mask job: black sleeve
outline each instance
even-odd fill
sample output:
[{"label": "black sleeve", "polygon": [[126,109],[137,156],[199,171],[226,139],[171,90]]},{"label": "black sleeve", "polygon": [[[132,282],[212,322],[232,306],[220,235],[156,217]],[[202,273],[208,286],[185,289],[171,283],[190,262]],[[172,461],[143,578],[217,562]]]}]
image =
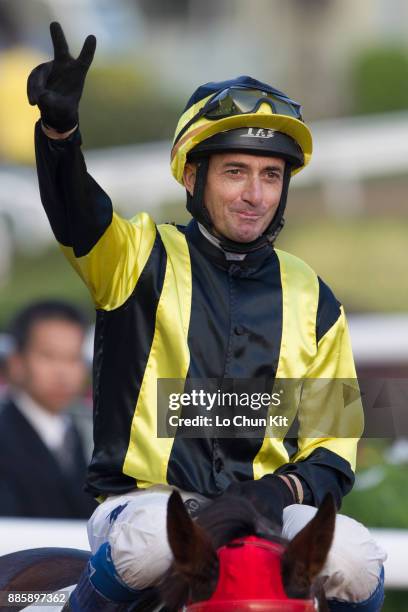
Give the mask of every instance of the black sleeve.
[{"label": "black sleeve", "polygon": [[354,483],[355,477],[349,462],[335,453],[323,447],[315,449],[306,459],[283,465],[276,470],[274,474],[294,474],[301,480],[304,492],[303,504],[312,505],[318,507],[327,493],[331,493],[335,500],[338,510],[341,505],[342,499],[352,488]]},{"label": "black sleeve", "polygon": [[37,168],[41,199],[46,213],[57,241],[64,246],[72,247],[76,257],[84,256],[89,252],[106,230],[112,220],[112,203],[108,196],[88,173],[81,149],[81,137],[78,129],[66,140],[52,140],[45,135],[41,127],[41,121],[38,121],[35,128],[35,144]]}]

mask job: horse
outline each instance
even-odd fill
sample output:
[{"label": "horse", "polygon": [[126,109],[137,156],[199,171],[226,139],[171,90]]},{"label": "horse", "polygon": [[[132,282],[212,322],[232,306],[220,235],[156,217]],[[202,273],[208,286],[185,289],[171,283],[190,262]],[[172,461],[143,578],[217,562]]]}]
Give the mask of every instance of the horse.
[{"label": "horse", "polygon": [[[148,590],[142,599],[129,606],[129,612],[152,612],[156,610],[193,612],[264,611],[327,611],[328,607],[318,575],[326,560],[333,538],[336,509],[332,496],[326,496],[313,519],[289,543],[280,536],[279,529],[258,513],[250,501],[227,493],[204,508],[195,521],[190,517],[178,492],[174,490],[168,500],[167,523],[168,539],[174,561],[157,586]],[[90,552],[71,549],[45,548],[13,553],[0,557],[0,591],[41,591],[54,592],[76,583],[90,556]],[[20,610],[28,604],[15,605],[14,610]]]},{"label": "horse", "polygon": [[[7,598],[7,593],[18,592],[54,592],[72,585],[77,582],[90,557],[90,552],[76,549],[47,547],[13,552],[0,557],[0,591],[3,595],[3,600]],[[18,611],[26,607],[29,603],[20,603],[14,602],[12,609]],[[0,606],[0,611],[11,609],[10,607],[4,607]]]},{"label": "horse", "polygon": [[168,501],[167,524],[168,539],[174,560],[158,589],[168,611],[175,612],[182,609],[188,612],[222,612],[251,610],[262,611],[270,610],[328,611],[328,607],[318,575],[324,565],[332,543],[335,525],[336,506],[331,495],[327,494],[313,519],[288,543],[279,534],[279,530],[258,513],[250,502],[242,498],[226,494],[204,509],[195,522],[190,518],[178,493],[174,491]]}]

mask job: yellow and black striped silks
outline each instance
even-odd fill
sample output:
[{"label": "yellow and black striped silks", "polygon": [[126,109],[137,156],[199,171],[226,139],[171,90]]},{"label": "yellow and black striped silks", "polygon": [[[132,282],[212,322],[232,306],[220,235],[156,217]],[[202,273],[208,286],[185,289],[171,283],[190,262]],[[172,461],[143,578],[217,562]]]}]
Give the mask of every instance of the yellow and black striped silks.
[{"label": "yellow and black striped silks", "polygon": [[[157,226],[147,214],[141,213],[128,222],[112,212],[109,199],[87,172],[76,136],[63,144],[53,144],[37,131],[37,160],[42,200],[56,236],[65,255],[88,287],[97,309],[94,364],[94,451],[88,478],[88,489],[95,495],[116,494],[161,483],[166,483],[210,496],[217,495],[236,479],[259,478],[268,473],[298,473],[309,486],[316,504],[328,489],[340,500],[353,484],[357,437],[311,436],[304,425],[309,415],[298,412],[299,436],[293,439],[266,436],[259,438],[157,438],[157,379],[224,379],[356,379],[344,311],[330,290],[303,261],[287,253],[267,246],[247,255],[243,261],[227,261],[223,253],[206,239],[194,220],[185,228],[165,224]],[[346,408],[361,422],[361,402],[357,399]],[[329,414],[332,406],[323,404],[319,408],[322,418]]]},{"label": "yellow and black striped silks", "polygon": [[[171,225],[156,226],[148,215],[142,213],[129,222],[115,215],[108,229],[86,256],[75,258],[70,247],[63,247],[65,254],[88,286],[98,309],[96,336],[95,375],[96,447],[91,472],[91,485],[99,492],[115,492],[129,486],[146,487],[158,483],[169,483],[213,495],[221,485],[211,481],[215,453],[209,442],[184,439],[157,438],[157,414],[156,405],[157,379],[222,376],[248,378],[276,373],[279,378],[302,378],[306,376],[347,379],[355,376],[344,314],[316,276],[302,261],[282,251],[276,251],[249,271],[235,264],[232,273],[227,269],[220,269],[200,251],[200,242],[207,239],[187,230],[186,234]],[[224,487],[229,484],[228,471],[258,478],[288,463],[290,459],[284,440],[266,436],[261,444],[259,440],[226,440],[217,453],[228,466]],[[354,439],[318,439],[300,438],[292,463],[305,459],[316,449],[328,449],[354,466],[356,445]],[[329,311],[329,329],[316,341],[319,298],[321,290],[332,303],[320,305]],[[251,337],[242,339],[238,325],[252,333],[252,350],[245,345],[251,344]],[[262,356],[263,332],[270,333],[266,354]],[[247,287],[253,293],[249,300],[242,297]],[[219,339],[207,338],[211,329]],[[109,482],[105,490],[104,479],[107,471]],[[234,294],[228,305],[226,295]],[[193,315],[192,308],[204,311]],[[190,464],[202,463],[193,469]]]}]

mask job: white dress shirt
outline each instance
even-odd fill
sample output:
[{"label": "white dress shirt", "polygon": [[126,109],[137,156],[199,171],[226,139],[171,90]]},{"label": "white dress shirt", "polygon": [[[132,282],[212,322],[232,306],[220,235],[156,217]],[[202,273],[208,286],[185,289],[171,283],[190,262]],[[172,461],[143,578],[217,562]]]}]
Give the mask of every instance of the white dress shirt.
[{"label": "white dress shirt", "polygon": [[41,439],[51,452],[57,451],[63,444],[65,435],[69,426],[69,419],[64,415],[51,413],[43,408],[28,395],[23,390],[12,390],[12,399],[16,406],[33,428]]}]

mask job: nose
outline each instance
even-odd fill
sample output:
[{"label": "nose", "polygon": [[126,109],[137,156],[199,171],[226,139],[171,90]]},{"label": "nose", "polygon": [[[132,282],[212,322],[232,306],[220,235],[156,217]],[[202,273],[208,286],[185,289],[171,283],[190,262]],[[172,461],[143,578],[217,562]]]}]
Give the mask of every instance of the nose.
[{"label": "nose", "polygon": [[259,177],[255,176],[249,176],[245,184],[245,187],[242,193],[242,198],[244,201],[252,206],[257,206],[262,203],[263,199],[263,192],[262,183]]}]

